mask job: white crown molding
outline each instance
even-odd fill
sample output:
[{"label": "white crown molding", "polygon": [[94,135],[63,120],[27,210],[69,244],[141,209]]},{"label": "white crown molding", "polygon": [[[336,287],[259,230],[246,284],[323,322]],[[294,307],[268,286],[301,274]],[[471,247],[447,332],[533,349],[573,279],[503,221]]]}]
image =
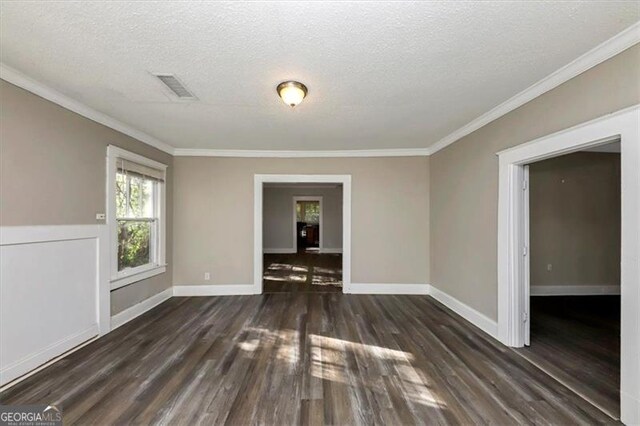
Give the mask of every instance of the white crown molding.
[{"label": "white crown molding", "polygon": [[433,154],[506,114],[577,76],[640,42],[640,22],[638,22],[579,57],[521,92],[482,115],[430,146],[430,153]]},{"label": "white crown molding", "polygon": [[235,150],[213,149],[189,149],[177,148],[173,151],[175,156],[208,157],[231,157],[254,158],[327,158],[350,157],[396,157],[419,156],[426,156],[430,155],[430,150],[426,148],[386,149],[358,150],[325,150],[307,151],[285,150]]},{"label": "white crown molding", "polygon": [[104,113],[98,111],[55,90],[29,77],[17,70],[0,62],[0,78],[10,83],[37,95],[43,98],[91,120],[136,139],[151,146],[167,153],[173,155],[174,148],[166,143],[161,141],[118,120]]},{"label": "white crown molding", "polygon": [[428,156],[435,153],[530,101],[640,42],[640,22],[638,22],[561,68],[453,132],[427,148],[378,149],[362,150],[326,150],[308,151],[286,150],[240,150],[176,148],[105,114],[89,107],[39,82],[0,62],[0,78],[94,121],[139,140],[164,152],[177,156],[212,157],[277,158],[329,158],[352,157],[389,157]]}]

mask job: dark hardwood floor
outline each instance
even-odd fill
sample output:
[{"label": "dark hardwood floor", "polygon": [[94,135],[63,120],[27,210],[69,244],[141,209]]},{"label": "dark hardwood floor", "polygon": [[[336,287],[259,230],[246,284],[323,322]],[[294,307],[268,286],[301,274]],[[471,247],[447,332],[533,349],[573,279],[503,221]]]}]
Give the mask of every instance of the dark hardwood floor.
[{"label": "dark hardwood floor", "polygon": [[529,360],[614,417],[619,418],[620,406],[620,296],[556,296],[552,297],[531,297],[531,346],[517,350]]},{"label": "dark hardwood floor", "polygon": [[342,292],[342,254],[320,254],[316,252],[300,252],[296,254],[265,254],[263,264],[263,289],[264,293],[281,292]]},{"label": "dark hardwood floor", "polygon": [[375,296],[301,292],[245,296],[174,298],[0,394],[2,404],[53,403],[63,408],[66,424],[127,424],[131,423],[265,425],[308,424],[500,424],[596,424],[615,423],[612,419],[522,357],[498,343],[427,296]]}]

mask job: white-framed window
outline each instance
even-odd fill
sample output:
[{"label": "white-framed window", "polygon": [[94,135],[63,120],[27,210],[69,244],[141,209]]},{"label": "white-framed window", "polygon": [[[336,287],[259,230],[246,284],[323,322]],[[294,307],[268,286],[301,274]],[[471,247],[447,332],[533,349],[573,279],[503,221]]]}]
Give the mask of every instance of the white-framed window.
[{"label": "white-framed window", "polygon": [[110,267],[111,289],[115,289],[166,271],[165,251],[166,253],[165,187],[166,165],[109,144],[107,151],[107,223],[109,228],[111,257]]}]

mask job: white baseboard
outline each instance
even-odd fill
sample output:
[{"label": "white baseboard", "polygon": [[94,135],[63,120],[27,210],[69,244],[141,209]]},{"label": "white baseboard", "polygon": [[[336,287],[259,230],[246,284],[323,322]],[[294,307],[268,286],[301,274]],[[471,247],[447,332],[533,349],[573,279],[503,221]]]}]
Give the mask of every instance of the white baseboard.
[{"label": "white baseboard", "polygon": [[343,253],[343,249],[341,248],[324,248],[320,250],[320,253],[333,254],[338,254]]},{"label": "white baseboard", "polygon": [[466,320],[494,338],[497,338],[497,331],[498,327],[497,322],[455,298],[433,286],[429,286],[429,295],[462,317]]},{"label": "white baseboard", "polygon": [[[294,254],[298,251],[294,248],[264,248],[263,251],[264,254]],[[324,248],[318,251],[321,253],[332,254],[338,254],[343,252],[343,248]]]},{"label": "white baseboard", "polygon": [[257,294],[254,285],[250,284],[241,284],[237,285],[175,285],[173,288],[173,296],[213,296],[236,295],[248,295]]},{"label": "white baseboard", "polygon": [[589,295],[620,295],[620,285],[554,285],[552,286],[530,286],[530,292],[531,296],[566,296]]},{"label": "white baseboard", "polygon": [[264,254],[293,254],[297,253],[296,249],[294,248],[264,248],[263,251]]},{"label": "white baseboard", "polygon": [[146,312],[167,300],[173,296],[173,287],[171,287],[127,309],[111,317],[111,331],[121,326]]},{"label": "white baseboard", "polygon": [[429,284],[403,284],[381,283],[351,283],[344,288],[344,293],[351,294],[377,294],[410,295],[424,295],[428,294]]},{"label": "white baseboard", "polygon": [[[52,344],[47,347],[0,370],[0,386],[4,386],[8,384],[13,385],[19,381],[34,373],[35,370],[39,370],[43,365],[49,365],[63,357],[74,350],[73,348],[86,342],[91,339],[96,338],[99,334],[99,328],[96,323],[89,328],[78,333],[67,337],[59,341]],[[16,381],[19,377],[21,379]]]}]

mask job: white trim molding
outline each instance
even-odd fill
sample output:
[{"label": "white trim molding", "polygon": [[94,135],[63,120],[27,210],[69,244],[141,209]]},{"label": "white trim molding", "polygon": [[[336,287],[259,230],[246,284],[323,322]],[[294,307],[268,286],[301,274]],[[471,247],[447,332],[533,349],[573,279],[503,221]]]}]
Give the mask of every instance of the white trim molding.
[{"label": "white trim molding", "polygon": [[610,295],[620,295],[620,285],[539,285],[539,286],[530,286],[530,296],[567,296]]},{"label": "white trim molding", "polygon": [[377,294],[398,295],[427,295],[429,291],[429,284],[415,284],[393,283],[351,283],[348,290],[346,288],[344,292],[348,294],[368,294],[373,295]]},{"label": "white trim molding", "polygon": [[74,352],[80,348],[100,337],[98,327],[94,326],[68,337],[49,346],[25,359],[19,361],[0,370],[0,391],[15,385],[30,376]]},{"label": "white trim molding", "polygon": [[383,283],[352,283],[348,291],[344,291],[349,294],[392,295],[427,295],[432,297],[446,307],[473,325],[477,327],[492,337],[497,339],[497,333],[498,327],[497,322],[455,298],[433,286],[428,284]]},{"label": "white trim molding", "polygon": [[168,144],[148,134],[134,128],[108,115],[98,111],[80,102],[65,95],[60,92],[37,81],[17,70],[0,62],[0,78],[10,83],[37,95],[60,106],[91,120],[124,134],[134,138],[146,144],[172,155],[174,154],[174,148]]},{"label": "white trim molding", "polygon": [[[12,226],[0,228],[1,264],[0,292],[6,299],[1,309],[5,317],[2,321],[3,344],[12,348],[13,353],[0,363],[0,386],[15,384],[35,369],[53,361],[87,341],[108,333],[110,329],[110,296],[108,274],[108,241],[106,224],[88,225]],[[65,312],[55,323],[37,322],[43,307],[51,303]],[[14,309],[24,312],[36,310],[31,319],[14,318],[13,322],[7,321],[6,316]],[[32,336],[38,344],[26,346],[7,338],[26,333]],[[33,295],[27,299],[16,297],[26,291]]]},{"label": "white trim molding", "polygon": [[299,150],[235,150],[213,149],[189,149],[177,148],[173,151],[175,156],[203,157],[228,157],[251,158],[331,158],[354,157],[399,157],[422,156],[430,156],[430,148],[369,149],[361,150],[311,150],[307,151]]},{"label": "white trim molding", "polygon": [[110,285],[111,290],[115,290],[133,283],[150,278],[154,276],[162,274],[166,272],[166,265],[160,265],[156,266],[152,266],[145,269],[132,275],[124,276],[120,278],[112,279]]},{"label": "white trim molding", "polygon": [[150,159],[141,155],[128,151],[113,145],[108,145],[106,161],[106,177],[107,207],[106,222],[109,229],[110,259],[110,289],[114,290],[166,272],[166,185],[164,181],[155,183],[153,192],[154,196],[154,215],[157,219],[157,226],[152,234],[153,244],[152,243],[151,263],[134,268],[118,271],[117,255],[118,249],[116,207],[116,185],[117,163],[118,159],[124,159],[159,170],[166,176],[167,165]]},{"label": "white trim molding", "polygon": [[97,316],[96,320],[101,335],[107,334],[110,330],[110,298],[109,275],[109,244],[107,227],[104,223],[94,225],[63,225],[41,226],[6,226],[0,227],[0,246],[41,242],[53,242],[86,239],[95,239],[97,246],[97,265],[96,278],[97,293],[96,308]]},{"label": "white trim molding", "polygon": [[5,64],[0,63],[0,78],[91,120],[134,138],[160,150],[175,156],[235,157],[258,158],[329,158],[352,157],[389,157],[428,156],[450,145],[456,141],[541,95],[640,42],[640,23],[636,23],[623,31],[544,78],[428,147],[350,150],[246,150],[193,148],[175,148],[169,144],[75,100]]},{"label": "white trim molding", "polygon": [[464,137],[532,100],[605,61],[640,42],[640,22],[631,26],[559,69],[497,106],[448,135],[429,147],[430,154],[434,154]]},{"label": "white trim molding", "polygon": [[621,421],[626,424],[640,424],[640,413],[632,401],[640,401],[640,362],[638,356],[640,349],[640,269],[640,167],[640,104],[503,151],[499,152],[498,225],[498,339],[507,346],[520,347],[524,345],[527,329],[530,323],[526,300],[527,289],[526,270],[528,259],[524,217],[525,201],[523,195],[524,169],[527,164],[619,140],[621,144],[621,198],[622,204],[621,227],[621,360]]},{"label": "white trim molding", "polygon": [[312,184],[325,183],[343,184],[343,214],[342,218],[343,224],[343,245],[342,268],[343,292],[347,294],[350,290],[351,276],[351,175],[291,175],[269,174],[254,174],[254,260],[253,269],[254,273],[253,294],[262,294],[263,280],[263,188],[265,183],[308,183]]},{"label": "white trim molding", "polygon": [[457,314],[492,337],[497,339],[498,325],[496,321],[490,318],[455,298],[433,286],[429,286],[429,290],[428,295],[432,297]]},{"label": "white trim molding", "polygon": [[173,295],[177,297],[204,296],[219,296],[242,295],[247,295],[260,294],[260,292],[256,292],[256,288],[254,284],[215,284],[211,285],[174,285],[173,290]]},{"label": "white trim molding", "polygon": [[152,296],[118,313],[111,317],[111,329],[112,331],[152,309],[169,299],[173,296],[173,287],[169,287],[163,291]]},{"label": "white trim molding", "polygon": [[323,247],[320,251],[320,253],[325,254],[339,254],[343,253],[343,249],[341,248],[325,248]]},{"label": "white trim molding", "polygon": [[296,253],[296,249],[297,248],[294,247],[290,248],[264,248],[263,251],[264,254],[294,254]]},{"label": "white trim molding", "polygon": [[[297,248],[264,248],[263,251],[264,254],[293,254],[297,253]],[[343,248],[323,248],[317,251],[320,253],[323,254],[339,254],[343,253]]]}]

